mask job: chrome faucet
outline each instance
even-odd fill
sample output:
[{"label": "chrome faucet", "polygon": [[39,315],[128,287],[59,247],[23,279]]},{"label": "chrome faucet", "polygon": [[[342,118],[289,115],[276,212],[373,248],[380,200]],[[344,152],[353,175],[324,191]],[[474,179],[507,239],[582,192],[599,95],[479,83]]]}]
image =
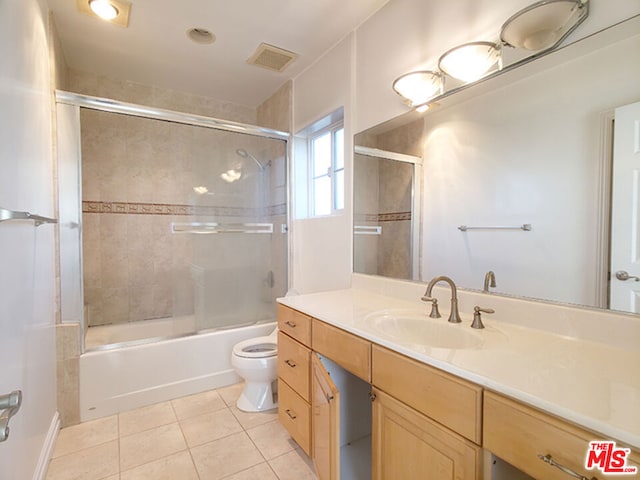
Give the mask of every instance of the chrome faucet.
[{"label": "chrome faucet", "polygon": [[432,297],[432,289],[438,282],[443,281],[449,284],[451,291],[451,309],[448,322],[455,323],[461,323],[460,315],[458,309],[457,289],[452,279],[446,276],[437,276],[430,281],[427,287],[425,294],[422,298],[423,301],[428,301],[432,302],[432,311],[429,317],[435,318],[439,318],[440,316],[437,305],[437,300]]},{"label": "chrome faucet", "polygon": [[484,280],[483,292],[485,293],[489,293],[489,287],[495,288],[496,286],[495,274],[493,271],[489,270],[485,275]]}]

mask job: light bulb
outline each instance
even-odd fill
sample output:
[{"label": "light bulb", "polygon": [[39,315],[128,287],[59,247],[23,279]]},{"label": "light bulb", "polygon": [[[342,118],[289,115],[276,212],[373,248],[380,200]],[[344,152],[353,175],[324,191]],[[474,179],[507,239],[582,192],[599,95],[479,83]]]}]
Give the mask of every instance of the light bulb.
[{"label": "light bulb", "polygon": [[91,0],[89,4],[91,9],[96,15],[105,20],[113,20],[118,16],[119,12],[117,8],[107,0]]}]

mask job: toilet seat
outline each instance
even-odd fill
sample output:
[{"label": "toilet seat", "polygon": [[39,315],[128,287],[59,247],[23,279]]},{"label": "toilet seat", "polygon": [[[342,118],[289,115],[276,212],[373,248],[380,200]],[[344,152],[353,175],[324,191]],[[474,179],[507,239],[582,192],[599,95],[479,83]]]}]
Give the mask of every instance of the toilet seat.
[{"label": "toilet seat", "polygon": [[237,343],[233,348],[233,355],[245,358],[262,358],[273,357],[277,355],[277,343],[272,336],[263,336],[254,338]]}]

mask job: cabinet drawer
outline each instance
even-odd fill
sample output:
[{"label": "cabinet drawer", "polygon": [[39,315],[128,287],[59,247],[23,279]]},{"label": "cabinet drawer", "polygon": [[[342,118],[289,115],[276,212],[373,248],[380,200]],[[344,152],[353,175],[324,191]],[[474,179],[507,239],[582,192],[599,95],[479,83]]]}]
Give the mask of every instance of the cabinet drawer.
[{"label": "cabinet drawer", "polygon": [[305,452],[307,455],[311,456],[310,417],[311,410],[309,404],[286,384],[282,379],[278,379],[278,414],[280,422],[286,429],[292,437]]},{"label": "cabinet drawer", "polygon": [[[533,477],[548,480],[566,480],[572,478],[565,473],[539,459],[538,455],[551,455],[554,461],[588,478],[601,476],[599,470],[587,470],[584,465],[590,441],[606,439],[544,413],[489,391],[484,392],[484,448]],[[627,463],[628,466],[638,465],[640,458],[633,452]]]},{"label": "cabinet drawer", "polygon": [[295,391],[307,401],[309,401],[310,381],[310,350],[280,331],[278,334],[278,375],[283,380]]},{"label": "cabinet drawer", "polygon": [[371,343],[356,336],[320,321],[313,319],[313,350],[327,357],[358,377],[369,383],[371,382]]},{"label": "cabinet drawer", "polygon": [[376,386],[427,416],[477,444],[481,444],[482,396],[482,388],[409,358],[374,345],[372,352],[372,383]]},{"label": "cabinet drawer", "polygon": [[277,307],[278,327],[280,331],[284,332],[301,343],[307,346],[311,346],[311,319],[310,317],[290,308],[278,303]]}]

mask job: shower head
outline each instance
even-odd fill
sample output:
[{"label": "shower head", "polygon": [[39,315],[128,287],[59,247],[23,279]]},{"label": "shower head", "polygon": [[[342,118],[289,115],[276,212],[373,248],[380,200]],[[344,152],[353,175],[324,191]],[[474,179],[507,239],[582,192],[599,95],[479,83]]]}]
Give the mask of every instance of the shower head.
[{"label": "shower head", "polygon": [[266,165],[264,165],[251,154],[244,149],[237,149],[236,152],[240,157],[245,158],[251,158],[259,167],[262,172],[266,167],[271,165],[271,164],[270,160]]}]

